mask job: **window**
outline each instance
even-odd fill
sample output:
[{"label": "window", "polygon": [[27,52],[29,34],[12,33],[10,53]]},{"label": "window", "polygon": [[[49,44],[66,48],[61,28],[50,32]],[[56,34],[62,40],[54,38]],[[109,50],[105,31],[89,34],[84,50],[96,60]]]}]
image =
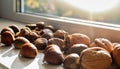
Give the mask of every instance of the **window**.
[{"label": "window", "polygon": [[[83,20],[79,20],[83,18],[81,18],[77,20],[78,19],[73,19],[73,17],[72,17],[68,19],[69,18],[65,18],[69,16],[64,16],[66,17],[59,15],[59,16],[54,14],[54,17],[53,14],[51,14],[47,12],[41,12],[40,13],[41,14],[37,14],[40,12],[38,12],[36,12],[35,9],[33,13],[32,9],[33,11],[33,9],[28,8],[26,4],[26,8],[32,11],[29,11],[24,7],[25,5],[25,1],[28,1],[26,0],[2,0],[0,1],[1,5],[1,14],[2,12],[1,16],[2,18],[6,18],[11,20],[20,21],[22,23],[35,23],[39,21],[45,21],[47,23],[52,25],[56,28],[63,29],[71,33],[79,32],[80,33],[86,34],[92,39],[96,38],[97,37],[104,37],[109,39],[114,42],[120,42],[120,25],[107,23],[103,23],[102,21],[100,22],[89,21]],[[119,17],[119,13],[115,12],[117,14],[114,16],[118,16],[115,18],[119,19],[120,18],[116,18]],[[109,0],[108,4],[109,3],[110,3],[111,0]],[[39,15],[39,16],[33,15],[35,14]],[[109,15],[113,15],[113,12],[112,13]],[[47,0],[49,1],[54,1],[52,0]],[[95,0],[91,0],[89,1],[93,1]],[[16,8],[16,4],[17,4],[17,8]],[[16,12],[16,10],[17,9],[18,12]],[[113,17],[107,16],[111,18]],[[115,9],[118,10],[119,12],[119,9]],[[61,1],[62,1],[64,0],[59,0]],[[15,2],[18,1],[18,3]],[[46,1],[46,0],[42,0],[45,1]],[[54,0],[57,1],[58,1],[58,0]],[[81,1],[83,0],[78,0]],[[86,10],[85,8],[84,11]],[[82,12],[85,13],[87,12]],[[115,1],[117,0],[113,0]],[[40,3],[39,1],[38,3]],[[72,7],[74,7],[73,5]],[[116,10],[112,10],[114,11]],[[105,20],[107,20],[106,18]],[[20,4],[21,3],[23,4]],[[39,7],[40,9],[40,6]],[[119,20],[118,21],[119,23]]]},{"label": "window", "polygon": [[120,7],[120,1],[118,0],[98,0],[100,1],[92,0],[73,0],[75,1],[69,0],[21,0],[22,3],[21,3],[23,7],[21,7],[22,12],[26,13],[30,13],[50,17],[61,17],[65,19],[66,17],[69,18],[89,20],[101,22],[116,24],[119,24],[120,22],[120,15],[119,11]]}]

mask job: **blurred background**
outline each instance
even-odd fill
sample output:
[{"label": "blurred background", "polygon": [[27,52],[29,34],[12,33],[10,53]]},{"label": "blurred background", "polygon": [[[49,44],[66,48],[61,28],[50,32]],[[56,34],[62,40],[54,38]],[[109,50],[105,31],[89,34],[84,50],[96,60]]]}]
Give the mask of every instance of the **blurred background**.
[{"label": "blurred background", "polygon": [[[89,20],[103,22],[115,24],[119,24],[120,22],[120,1],[118,0],[102,0],[98,1],[94,0],[73,0],[75,1],[69,0],[23,0],[21,4],[25,6],[24,7],[21,12],[30,13],[34,14],[47,16],[60,17],[67,17],[76,19],[80,19]],[[17,8],[19,11],[20,7],[20,3],[21,2],[17,1]]]}]

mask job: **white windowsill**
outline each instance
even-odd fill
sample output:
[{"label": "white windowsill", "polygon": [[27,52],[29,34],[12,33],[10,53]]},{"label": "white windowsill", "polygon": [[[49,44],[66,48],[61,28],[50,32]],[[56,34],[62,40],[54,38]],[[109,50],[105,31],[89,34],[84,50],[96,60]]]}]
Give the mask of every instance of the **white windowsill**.
[{"label": "white windowsill", "polygon": [[[120,38],[119,34],[120,36],[120,31],[118,30],[109,29],[96,27],[87,26],[78,24],[79,25],[75,24],[71,24],[63,23],[59,23],[54,25],[55,27],[56,28],[63,29],[70,32],[71,33],[82,33],[88,35],[92,40],[99,37],[107,38],[111,40],[113,42],[120,42]],[[6,27],[12,24],[15,24],[19,26],[19,28],[21,28],[26,24],[24,23],[18,22],[5,19],[0,18],[0,27],[1,25],[0,30],[1,30],[5,27]]]},{"label": "white windowsill", "polygon": [[18,28],[22,28],[25,24],[20,22],[12,21],[7,19],[1,18],[0,19],[0,31],[4,28],[10,25],[14,24],[18,26],[20,27]]},{"label": "white windowsill", "polygon": [[[16,13],[15,10],[15,0],[1,0],[2,5],[1,3],[2,9],[1,7],[2,11],[1,10],[2,15],[1,13],[2,18],[6,18],[14,21],[3,20],[5,19],[0,19],[1,28],[2,28],[10,24],[12,24],[12,22],[17,21],[19,22],[17,23],[18,25],[22,25],[23,24],[24,26],[24,23],[35,23],[39,21],[44,21],[49,24],[54,26],[54,27],[59,29],[63,29],[71,33],[82,33],[88,35],[92,40],[96,38],[101,37],[106,38],[112,41],[113,42],[120,42],[120,28],[118,27],[107,26],[99,25],[101,26],[97,25],[92,25],[88,23],[82,21],[80,22],[75,22],[62,20],[50,18],[44,18],[40,16],[31,15],[22,13]],[[20,24],[19,23],[20,21]],[[6,24],[3,24],[4,23]]]}]

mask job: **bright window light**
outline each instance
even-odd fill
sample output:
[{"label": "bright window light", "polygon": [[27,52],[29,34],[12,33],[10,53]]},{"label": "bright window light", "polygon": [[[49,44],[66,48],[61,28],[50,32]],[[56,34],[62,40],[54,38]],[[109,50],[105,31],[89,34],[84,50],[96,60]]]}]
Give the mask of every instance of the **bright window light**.
[{"label": "bright window light", "polygon": [[120,0],[20,0],[22,5],[21,6],[21,12],[32,14],[43,16],[56,17],[54,18],[58,17],[58,18],[60,17],[65,19],[65,18],[69,19],[73,19],[77,20],[81,19],[86,20],[95,21],[107,23],[118,24],[120,24]]},{"label": "bright window light", "polygon": [[118,5],[119,1],[120,0],[73,0],[75,1],[69,0],[64,0],[65,2],[71,4],[71,5],[80,9],[81,9],[91,12],[95,12],[93,13],[97,12],[101,12],[109,10],[113,8],[117,5]]}]

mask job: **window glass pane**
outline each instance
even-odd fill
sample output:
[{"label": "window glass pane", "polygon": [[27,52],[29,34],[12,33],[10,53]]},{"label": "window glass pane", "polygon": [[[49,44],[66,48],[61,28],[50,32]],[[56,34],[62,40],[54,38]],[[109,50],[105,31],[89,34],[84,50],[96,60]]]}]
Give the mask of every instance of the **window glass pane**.
[{"label": "window glass pane", "polygon": [[21,8],[21,1],[20,0],[16,0],[16,11],[19,12],[20,12]]},{"label": "window glass pane", "polygon": [[31,13],[40,13],[40,15],[55,16],[65,17],[72,18],[80,19],[89,20],[104,22],[112,23],[115,24],[119,24],[120,22],[120,1],[118,0],[98,0],[100,1],[96,0],[73,0],[75,1],[71,0],[23,0],[24,2],[24,9],[23,7],[24,11],[22,12]]}]

